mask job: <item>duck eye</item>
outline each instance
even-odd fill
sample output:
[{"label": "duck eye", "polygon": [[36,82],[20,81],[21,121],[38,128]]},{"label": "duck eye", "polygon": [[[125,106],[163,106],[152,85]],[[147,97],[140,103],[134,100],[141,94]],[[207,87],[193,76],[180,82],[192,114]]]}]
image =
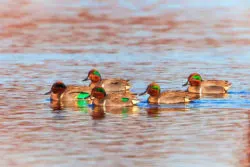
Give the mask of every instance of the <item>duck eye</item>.
[{"label": "duck eye", "polygon": [[197,75],[193,76],[192,78],[196,80],[200,80],[201,81],[202,80],[201,76]]},{"label": "duck eye", "polygon": [[94,71],[93,74],[97,76],[101,77],[100,73],[98,71]]},{"label": "duck eye", "polygon": [[160,90],[160,87],[157,85],[152,86],[151,88],[156,90]]}]

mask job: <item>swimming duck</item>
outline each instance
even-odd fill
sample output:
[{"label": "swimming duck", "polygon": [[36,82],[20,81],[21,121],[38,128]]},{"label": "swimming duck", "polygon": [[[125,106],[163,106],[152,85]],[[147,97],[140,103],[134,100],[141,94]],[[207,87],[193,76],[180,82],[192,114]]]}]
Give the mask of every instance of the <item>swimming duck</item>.
[{"label": "swimming duck", "polygon": [[183,86],[185,86],[190,85],[187,90],[187,91],[192,93],[196,93],[203,94],[201,93],[208,94],[222,94],[227,93],[228,89],[230,88],[232,84],[229,82],[225,80],[203,80],[200,74],[196,73],[193,73],[189,75],[188,80]]},{"label": "swimming duck", "polygon": [[52,86],[50,91],[46,93],[45,94],[45,95],[49,95],[50,93],[50,97],[51,101],[57,101],[64,102],[75,101],[79,100],[84,99],[89,96],[91,92],[91,88],[87,86],[83,86],[71,85],[66,86],[63,82],[59,81],[56,81]]},{"label": "swimming duck", "polygon": [[147,93],[150,95],[148,99],[148,102],[152,104],[168,104],[183,103],[187,103],[195,99],[198,99],[199,97],[198,95],[189,93],[184,91],[180,91],[176,90],[172,91],[165,91],[161,93],[161,91],[160,87],[157,83],[153,82],[154,83],[149,84],[145,92],[139,94],[140,96],[145,94]]},{"label": "swimming duck", "polygon": [[93,69],[89,71],[88,75],[83,81],[91,80],[90,87],[93,88],[96,86],[100,86],[104,88],[107,93],[114,92],[129,91],[130,87],[131,87],[129,81],[130,80],[118,79],[120,78],[103,79],[102,78],[98,70],[94,69]]},{"label": "swimming duck", "polygon": [[139,102],[134,94],[132,94],[129,92],[119,92],[107,94],[104,88],[99,86],[97,86],[92,89],[90,98],[94,101],[91,102],[96,106],[117,106],[121,107],[126,106],[132,106],[138,103]]}]

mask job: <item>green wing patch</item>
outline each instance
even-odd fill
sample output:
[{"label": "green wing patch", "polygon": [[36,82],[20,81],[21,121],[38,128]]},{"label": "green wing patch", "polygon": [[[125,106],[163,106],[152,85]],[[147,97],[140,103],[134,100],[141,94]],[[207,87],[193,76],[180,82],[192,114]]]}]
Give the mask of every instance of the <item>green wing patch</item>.
[{"label": "green wing patch", "polygon": [[124,102],[128,102],[129,100],[129,98],[124,98],[126,97],[120,99],[122,100],[120,101]]},{"label": "green wing patch", "polygon": [[82,92],[77,95],[77,99],[84,99],[90,96],[90,94],[86,92]]}]

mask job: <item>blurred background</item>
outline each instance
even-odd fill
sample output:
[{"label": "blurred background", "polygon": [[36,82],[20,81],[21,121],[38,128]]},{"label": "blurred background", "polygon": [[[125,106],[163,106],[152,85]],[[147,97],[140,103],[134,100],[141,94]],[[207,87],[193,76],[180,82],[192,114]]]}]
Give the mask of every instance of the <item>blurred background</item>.
[{"label": "blurred background", "polygon": [[247,0],[213,0],[206,2],[199,0],[148,0],[144,1],[122,0],[111,0],[107,1],[97,0],[86,0],[82,1],[78,0],[12,0],[1,0],[0,15],[1,23],[0,27],[1,53],[79,53],[83,54],[92,53],[107,53],[111,54],[128,52],[132,54],[137,53],[165,52],[169,50],[192,50],[199,51],[210,48],[211,53],[220,50],[231,52],[234,51],[247,49],[249,42],[249,12],[250,2]]}]

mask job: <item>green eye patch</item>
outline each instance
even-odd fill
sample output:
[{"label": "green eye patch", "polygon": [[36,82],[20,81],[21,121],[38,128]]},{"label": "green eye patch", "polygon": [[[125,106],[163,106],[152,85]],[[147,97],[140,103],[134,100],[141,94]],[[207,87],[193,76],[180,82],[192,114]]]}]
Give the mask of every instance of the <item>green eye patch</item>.
[{"label": "green eye patch", "polygon": [[77,95],[77,99],[84,99],[90,96],[90,94],[85,92],[82,92]]},{"label": "green eye patch", "polygon": [[106,94],[105,90],[103,88],[99,87],[95,89],[97,90],[95,91],[101,92],[105,94]]},{"label": "green eye patch", "polygon": [[197,75],[194,75],[192,78],[196,80],[200,80],[201,81],[202,80],[201,76]]},{"label": "green eye patch", "polygon": [[121,101],[124,102],[128,102],[129,100],[129,98],[121,98]]},{"label": "green eye patch", "polygon": [[161,91],[160,90],[160,87],[158,85],[154,85],[150,88],[157,90]]},{"label": "green eye patch", "polygon": [[98,71],[94,71],[93,74],[97,76],[101,77],[100,73]]}]

